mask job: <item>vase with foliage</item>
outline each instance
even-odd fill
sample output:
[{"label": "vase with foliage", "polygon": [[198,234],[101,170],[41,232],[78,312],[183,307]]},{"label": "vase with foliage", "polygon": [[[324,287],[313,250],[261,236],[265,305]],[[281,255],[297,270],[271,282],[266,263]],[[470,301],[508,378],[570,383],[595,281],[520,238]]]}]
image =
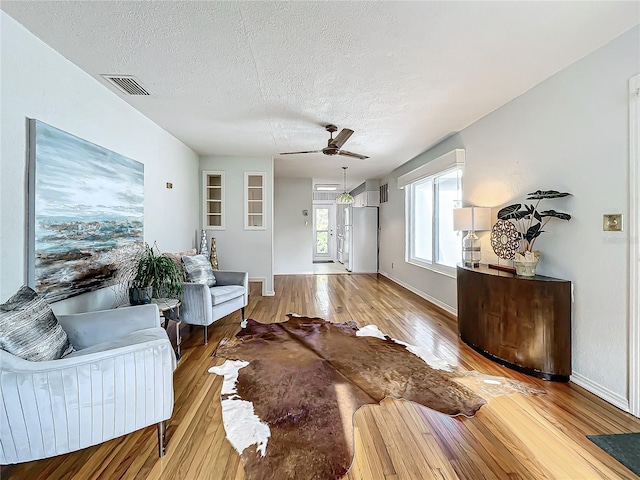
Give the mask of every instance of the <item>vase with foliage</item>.
[{"label": "vase with foliage", "polygon": [[521,203],[510,205],[501,209],[497,215],[498,220],[510,221],[514,224],[519,234],[521,245],[520,252],[516,254],[515,262],[516,272],[521,275],[530,276],[535,275],[535,268],[540,257],[540,253],[534,250],[534,245],[538,237],[545,232],[544,228],[550,220],[554,218],[567,221],[571,220],[571,215],[551,209],[541,211],[539,207],[542,200],[562,198],[572,195],[570,193],[551,190],[538,190],[528,194],[526,200],[536,200],[536,203]]},{"label": "vase with foliage", "polygon": [[178,267],[172,259],[157,252],[157,247],[151,247],[147,244],[137,263],[134,277],[132,278],[130,292],[130,304],[139,304],[150,303],[151,298],[172,297],[178,297],[182,291],[183,276]]}]

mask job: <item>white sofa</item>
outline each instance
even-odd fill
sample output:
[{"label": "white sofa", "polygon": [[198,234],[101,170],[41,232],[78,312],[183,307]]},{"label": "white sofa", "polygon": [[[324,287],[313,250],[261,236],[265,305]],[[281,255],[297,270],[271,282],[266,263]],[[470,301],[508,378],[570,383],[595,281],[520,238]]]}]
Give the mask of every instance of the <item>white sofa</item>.
[{"label": "white sofa", "polygon": [[173,378],[176,362],[174,351],[165,331],[160,325],[158,307],[152,304],[79,314],[57,316],[58,320],[77,351],[59,360],[30,362],[0,349],[0,464],[10,464],[46,458],[92,446],[154,424],[158,424],[159,454],[163,457],[165,448],[165,422],[172,414],[174,401]]}]

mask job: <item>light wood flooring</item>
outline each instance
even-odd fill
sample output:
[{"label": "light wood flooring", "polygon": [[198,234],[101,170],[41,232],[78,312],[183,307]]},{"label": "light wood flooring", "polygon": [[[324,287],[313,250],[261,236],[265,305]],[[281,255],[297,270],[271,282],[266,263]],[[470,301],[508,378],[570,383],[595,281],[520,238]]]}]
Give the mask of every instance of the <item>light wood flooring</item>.
[{"label": "light wood flooring", "polygon": [[[493,398],[472,418],[453,418],[411,403],[388,399],[378,406],[364,406],[355,415],[355,460],[346,480],[504,479],[630,479],[639,478],[590,442],[585,435],[640,431],[640,420],[617,409],[576,385],[541,381],[502,367],[481,356],[459,341],[454,318],[380,275],[310,275],[305,276],[276,276],[274,297],[260,297],[259,285],[252,285],[247,316],[263,322],[283,321],[287,312],[322,317],[334,322],[355,321],[361,326],[372,323],[391,336],[432,350],[434,354],[455,364],[489,374],[507,376],[539,385],[547,391],[546,395],[531,397],[518,394]],[[43,479],[244,479],[244,473],[239,457],[226,440],[221,418],[219,397],[221,377],[207,373],[208,368],[223,361],[210,356],[220,340],[232,337],[239,329],[239,312],[216,323],[209,329],[209,345],[203,346],[202,329],[183,327],[183,357],[175,373],[175,409],[167,427],[167,454],[162,460],[157,457],[156,428],[151,427],[82,451],[3,469],[3,478],[36,480]]]}]

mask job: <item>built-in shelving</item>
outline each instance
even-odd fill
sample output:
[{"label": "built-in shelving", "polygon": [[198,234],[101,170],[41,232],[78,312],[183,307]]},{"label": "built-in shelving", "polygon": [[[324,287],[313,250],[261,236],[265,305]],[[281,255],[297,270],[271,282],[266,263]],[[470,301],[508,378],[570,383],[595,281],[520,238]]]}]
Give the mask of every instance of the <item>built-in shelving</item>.
[{"label": "built-in shelving", "polygon": [[245,172],[245,198],[244,227],[248,230],[263,230],[266,228],[265,221],[265,182],[266,174],[263,172]]},{"label": "built-in shelving", "polygon": [[204,211],[203,226],[206,229],[214,229],[221,230],[225,228],[224,201],[224,172],[218,171],[203,171],[203,213]]}]

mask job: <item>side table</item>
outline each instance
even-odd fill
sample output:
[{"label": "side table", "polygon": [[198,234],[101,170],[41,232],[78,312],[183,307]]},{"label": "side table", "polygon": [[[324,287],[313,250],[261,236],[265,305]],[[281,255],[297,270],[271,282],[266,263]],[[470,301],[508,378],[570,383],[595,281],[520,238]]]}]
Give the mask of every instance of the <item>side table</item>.
[{"label": "side table", "polygon": [[158,307],[160,314],[164,319],[164,327],[167,331],[169,319],[176,323],[176,358],[178,362],[181,358],[181,342],[180,327],[181,323],[179,311],[181,304],[180,300],[169,298],[152,298],[151,303],[156,304]]},{"label": "side table", "polygon": [[[163,320],[165,330],[167,330],[169,321],[170,319],[176,323],[176,348],[175,352],[177,361],[181,360],[181,342],[180,327],[181,323],[179,310],[181,303],[179,299],[165,298],[152,298],[151,303],[156,304],[157,305],[161,316]],[[117,307],[115,308],[131,306],[130,302]]]}]

